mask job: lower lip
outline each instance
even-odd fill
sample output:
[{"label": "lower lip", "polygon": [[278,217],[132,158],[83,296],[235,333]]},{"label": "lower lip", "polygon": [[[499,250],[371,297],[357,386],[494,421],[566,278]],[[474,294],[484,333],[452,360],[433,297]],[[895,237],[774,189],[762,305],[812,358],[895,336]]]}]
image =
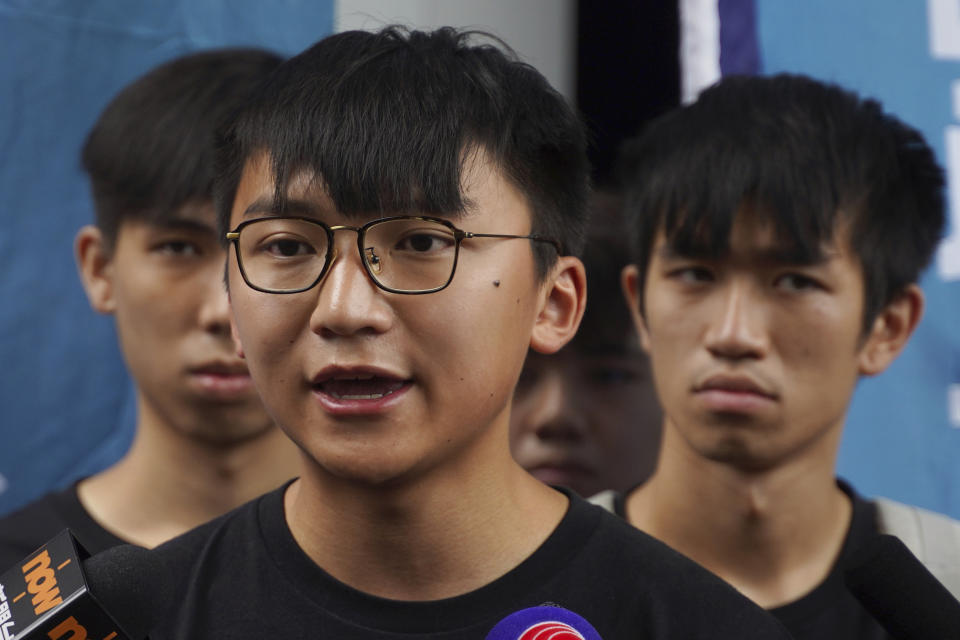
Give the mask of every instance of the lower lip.
[{"label": "lower lip", "polygon": [[232,375],[205,373],[195,373],[191,376],[195,385],[202,393],[223,398],[232,398],[250,395],[254,389],[252,380],[249,375],[236,374]]},{"label": "lower lip", "polygon": [[569,487],[575,484],[588,473],[584,468],[573,466],[542,466],[529,470],[532,475],[545,484],[552,485]]},{"label": "lower lip", "polygon": [[314,388],[312,392],[326,412],[332,415],[342,416],[357,415],[368,415],[382,413],[388,411],[401,401],[411,387],[412,383],[406,382],[399,388],[387,394],[377,398],[351,398],[337,397]]},{"label": "lower lip", "polygon": [[696,392],[706,409],[716,412],[737,413],[750,413],[760,411],[773,403],[773,399],[768,396],[753,392],[713,389]]}]

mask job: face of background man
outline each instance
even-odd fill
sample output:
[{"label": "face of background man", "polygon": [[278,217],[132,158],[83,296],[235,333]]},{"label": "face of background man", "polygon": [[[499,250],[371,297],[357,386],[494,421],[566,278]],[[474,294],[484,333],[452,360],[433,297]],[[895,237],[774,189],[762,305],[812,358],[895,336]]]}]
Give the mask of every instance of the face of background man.
[{"label": "face of background man", "polygon": [[98,311],[113,314],[124,358],[138,389],[139,411],[187,437],[219,446],[253,438],[272,429],[272,422],[260,402],[244,362],[239,358],[229,330],[229,307],[223,281],[224,251],[216,236],[212,202],[185,205],[168,218],[158,222],[129,219],[121,224],[111,251],[97,227],[87,226],[78,235],[78,254],[89,299]]},{"label": "face of background man", "polygon": [[768,226],[750,224],[741,216],[732,228],[729,252],[715,259],[677,254],[661,235],[655,240],[644,289],[644,317],[639,316],[635,270],[626,276],[626,287],[645,348],[650,353],[656,384],[668,424],[695,455],[752,470],[770,468],[814,450],[833,459],[848,404],[860,375],[880,373],[895,356],[886,341],[891,334],[883,311],[865,336],[863,330],[864,281],[860,265],[841,232],[825,250],[823,260],[807,265],[788,261]]},{"label": "face of background man", "polygon": [[[615,310],[595,306],[588,309],[583,325],[573,341],[556,354],[546,355],[530,351],[514,396],[511,418],[511,446],[515,459],[536,477],[547,484],[566,486],[586,497],[606,489],[627,490],[646,479],[654,469],[658,453],[662,419],[654,389],[648,357],[642,352],[631,326],[620,331],[590,320],[595,316],[607,316]],[[607,302],[622,306],[622,300],[590,302],[595,305]]]}]

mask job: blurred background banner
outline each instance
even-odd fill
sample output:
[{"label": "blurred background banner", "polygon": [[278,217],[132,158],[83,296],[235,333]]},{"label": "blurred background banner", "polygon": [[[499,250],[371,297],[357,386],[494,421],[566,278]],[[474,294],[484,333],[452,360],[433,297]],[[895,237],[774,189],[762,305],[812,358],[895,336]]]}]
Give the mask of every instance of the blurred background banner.
[{"label": "blurred background banner", "polygon": [[119,89],[161,62],[195,50],[227,46],[259,46],[285,54],[295,53],[333,31],[334,0],[119,2],[112,0],[3,0],[0,9],[0,233],[0,513],[114,462],[130,445],[136,402],[118,350],[111,318],[98,316],[89,308],[74,268],[72,242],[77,229],[94,220],[89,189],[80,167],[79,154],[85,135],[104,106]]},{"label": "blurred background banner", "polygon": [[233,0],[117,2],[113,0],[3,0],[0,9],[0,298],[0,514],[114,462],[129,446],[135,414],[134,397],[117,348],[111,319],[93,314],[85,300],[73,262],[72,240],[77,229],[93,219],[88,187],[78,164],[83,137],[107,101],[123,86],[157,64],[188,51],[223,46],[260,46],[291,55],[333,31],[399,22],[428,29],[445,24],[486,29],[502,37],[580,107],[591,130],[598,185],[604,183],[618,144],[643,124],[725,73],[802,72],[881,99],[886,108],[923,131],[950,173],[951,231],[922,283],[928,298],[927,313],[906,352],[885,375],[863,382],[854,399],[839,462],[840,472],[867,496],[882,495],[960,516],[960,0],[804,0],[610,0],[578,3],[574,0],[304,0]]}]

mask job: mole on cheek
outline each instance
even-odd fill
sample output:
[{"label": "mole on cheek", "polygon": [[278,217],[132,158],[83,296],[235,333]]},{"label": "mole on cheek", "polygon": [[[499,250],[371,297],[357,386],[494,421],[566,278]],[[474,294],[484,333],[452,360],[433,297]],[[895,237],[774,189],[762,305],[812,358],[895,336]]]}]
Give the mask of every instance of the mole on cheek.
[{"label": "mole on cheek", "polygon": [[494,280],[492,283],[494,287],[499,287],[501,283],[500,280]]}]

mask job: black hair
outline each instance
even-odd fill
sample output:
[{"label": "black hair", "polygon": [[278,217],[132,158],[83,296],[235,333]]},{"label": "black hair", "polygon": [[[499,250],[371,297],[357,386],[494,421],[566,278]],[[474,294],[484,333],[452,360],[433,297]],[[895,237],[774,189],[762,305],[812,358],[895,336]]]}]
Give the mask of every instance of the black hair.
[{"label": "black hair", "polygon": [[728,250],[730,232],[740,211],[750,211],[751,222],[770,223],[779,245],[799,263],[813,263],[836,238],[840,224],[846,225],[851,248],[860,262],[865,282],[864,329],[868,328],[878,313],[920,275],[932,256],[945,225],[943,172],[920,132],[887,113],[876,100],[864,99],[840,87],[797,75],[782,74],[770,77],[727,77],[703,92],[695,103],[676,110],[651,123],[641,135],[623,147],[621,180],[628,191],[627,210],[632,223],[635,258],[643,287],[655,237],[661,230],[674,250],[683,255],[720,255]]},{"label": "black hair", "polygon": [[612,190],[597,190],[591,199],[590,223],[583,258],[587,274],[587,288],[589,299],[580,327],[573,341],[587,349],[598,343],[602,344],[635,337],[635,329],[621,290],[621,271],[631,262],[631,245],[627,232],[627,226],[623,211],[623,200],[621,194]]},{"label": "black hair", "polygon": [[129,218],[159,221],[174,215],[179,208],[191,201],[212,201],[215,172],[215,153],[218,128],[224,126],[253,90],[283,59],[259,48],[213,50],[186,55],[157,67],[124,88],[108,104],[87,136],[82,152],[82,165],[91,180],[97,223],[109,246],[113,246],[120,225]]},{"label": "black hair", "polygon": [[[583,127],[573,110],[534,68],[517,60],[504,44],[487,35],[445,27],[432,32],[411,31],[393,25],[375,33],[352,31],[329,36],[283,64],[239,116],[221,144],[221,178],[216,186],[219,230],[226,231],[235,194],[245,162],[257,153],[268,154],[275,180],[274,208],[284,210],[287,183],[297,171],[310,171],[322,182],[336,209],[344,215],[399,213],[455,214],[467,208],[462,194],[461,171],[474,153],[484,154],[525,197],[531,209],[533,233],[558,239],[569,254],[582,249],[589,184]],[[556,259],[556,251],[547,243],[533,243],[538,274],[541,278]],[[499,44],[470,44],[475,37],[488,38]]]}]

